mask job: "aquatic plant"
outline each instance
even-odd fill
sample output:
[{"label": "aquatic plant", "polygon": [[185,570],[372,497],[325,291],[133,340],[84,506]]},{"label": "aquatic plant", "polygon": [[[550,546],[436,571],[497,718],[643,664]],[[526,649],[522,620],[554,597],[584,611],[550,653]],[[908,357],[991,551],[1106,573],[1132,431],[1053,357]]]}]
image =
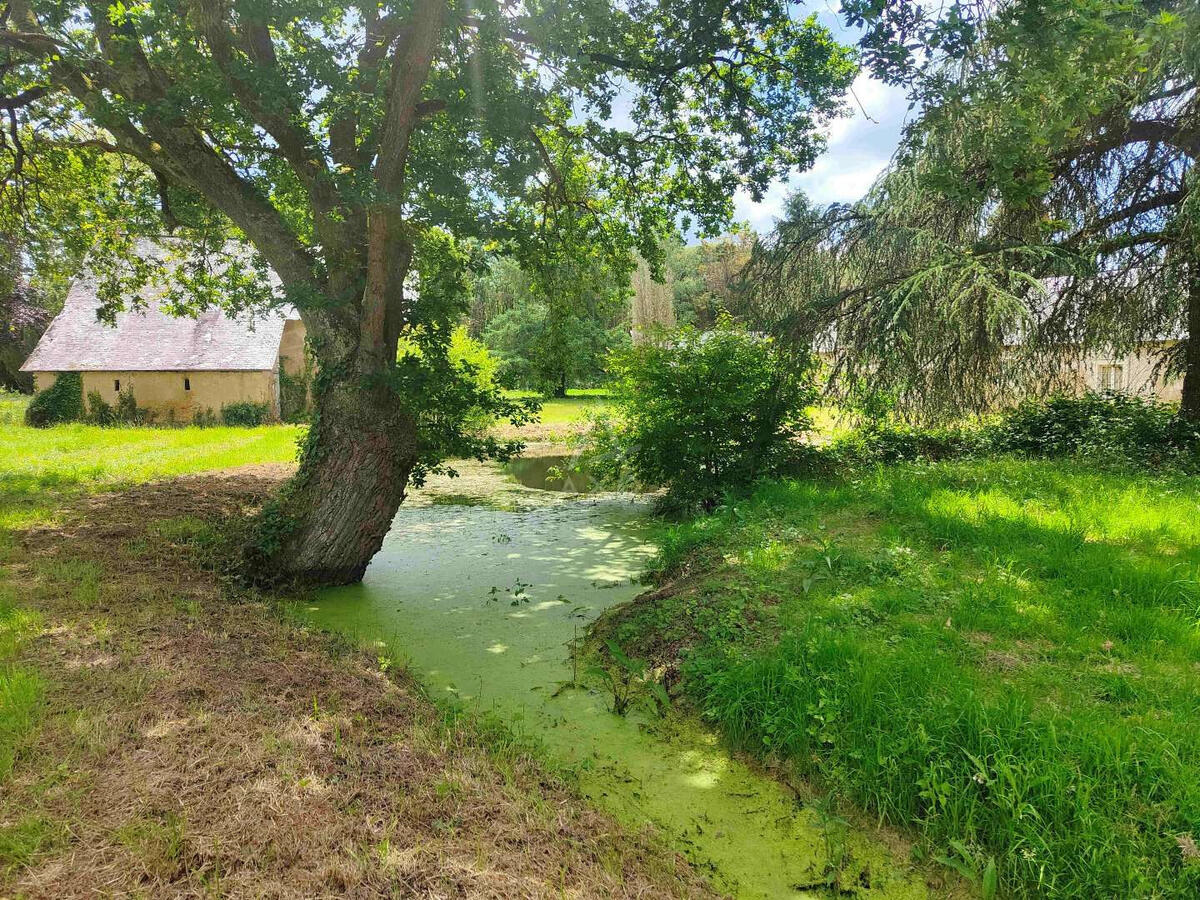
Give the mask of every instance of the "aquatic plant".
[{"label": "aquatic plant", "polygon": [[659,713],[670,705],[670,698],[665,688],[656,678],[646,662],[629,656],[614,641],[608,640],[605,645],[607,651],[608,665],[598,664],[589,667],[588,672],[603,682],[612,699],[611,711],[624,717],[633,705],[645,700],[652,700]]}]

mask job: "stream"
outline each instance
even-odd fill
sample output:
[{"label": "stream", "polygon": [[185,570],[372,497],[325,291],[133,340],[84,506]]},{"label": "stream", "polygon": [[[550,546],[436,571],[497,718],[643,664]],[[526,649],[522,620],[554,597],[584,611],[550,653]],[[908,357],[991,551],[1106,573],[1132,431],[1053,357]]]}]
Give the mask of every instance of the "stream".
[{"label": "stream", "polygon": [[842,892],[865,897],[924,897],[925,883],[882,844],[861,833],[836,826],[773,779],[726,752],[714,735],[688,717],[637,711],[623,718],[610,712],[611,696],[599,687],[572,689],[571,645],[606,608],[629,600],[645,589],[635,581],[655,549],[648,541],[647,501],[633,495],[572,495],[534,489],[507,480],[497,467],[465,463],[461,479],[434,479],[405,503],[360,585],[324,591],[306,613],[315,624],[398,653],[432,695],[449,695],[469,707],[495,712],[516,731],[535,736],[556,760],[577,769],[585,796],[629,827],[653,826],[677,849],[708,874],[717,888],[740,898],[823,897],[829,847],[848,863]]}]

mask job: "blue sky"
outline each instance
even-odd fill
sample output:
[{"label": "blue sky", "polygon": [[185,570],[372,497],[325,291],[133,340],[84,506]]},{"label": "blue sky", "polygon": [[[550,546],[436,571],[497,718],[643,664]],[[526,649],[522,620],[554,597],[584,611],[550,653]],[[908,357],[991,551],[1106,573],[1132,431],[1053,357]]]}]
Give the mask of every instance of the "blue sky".
[{"label": "blue sky", "polygon": [[[773,184],[760,203],[754,203],[746,192],[735,197],[736,216],[761,233],[769,231],[781,211],[788,193],[795,187],[802,188],[817,203],[852,201],[862,196],[887,164],[896,149],[902,127],[910,114],[903,90],[886,85],[863,73],[856,79],[849,102],[853,114],[833,122],[826,131],[828,144],[825,152],[810,169]],[[805,6],[816,13],[844,43],[853,44],[858,40],[858,33],[844,27],[832,0],[818,0]]]}]

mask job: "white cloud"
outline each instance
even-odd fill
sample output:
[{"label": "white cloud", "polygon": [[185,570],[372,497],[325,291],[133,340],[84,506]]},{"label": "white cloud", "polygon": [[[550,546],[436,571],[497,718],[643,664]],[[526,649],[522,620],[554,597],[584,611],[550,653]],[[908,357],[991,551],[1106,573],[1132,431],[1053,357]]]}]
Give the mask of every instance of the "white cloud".
[{"label": "white cloud", "polygon": [[887,165],[895,150],[908,113],[908,104],[902,89],[889,86],[863,73],[855,80],[849,101],[852,115],[835,120],[827,129],[827,148],[811,169],[771,185],[760,203],[754,203],[745,191],[735,197],[736,216],[760,232],[769,231],[781,213],[786,197],[794,187],[802,188],[816,203],[849,202],[861,197]]}]

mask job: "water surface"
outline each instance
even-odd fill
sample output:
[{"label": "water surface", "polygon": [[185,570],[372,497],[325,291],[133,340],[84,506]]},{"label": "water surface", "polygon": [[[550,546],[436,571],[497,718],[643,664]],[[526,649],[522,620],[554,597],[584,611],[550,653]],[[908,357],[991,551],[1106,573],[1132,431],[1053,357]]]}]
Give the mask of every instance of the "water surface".
[{"label": "water surface", "polygon": [[505,470],[515,481],[524,486],[542,490],[585,493],[591,489],[591,480],[588,473],[579,466],[577,457],[565,455],[540,455],[538,456],[525,456],[514,459],[506,465]]},{"label": "water surface", "polygon": [[[741,898],[827,896],[810,888],[824,876],[828,829],[818,814],[775,781],[729,755],[709,733],[681,716],[662,720],[645,711],[622,718],[609,712],[609,699],[601,690],[571,689],[570,645],[605,608],[629,600],[644,589],[634,581],[653,551],[643,519],[648,507],[642,500],[611,495],[568,499],[540,492],[524,492],[489,505],[468,505],[460,493],[439,503],[436,488],[402,510],[361,585],[325,591],[308,613],[319,625],[399,648],[427,689],[497,713],[517,728],[536,735],[559,761],[579,769],[582,788],[592,800],[631,827],[651,825],[712,876],[715,885]],[[923,884],[890,860],[886,849],[858,834],[850,834],[848,871],[862,896],[912,897],[925,895]]]}]

